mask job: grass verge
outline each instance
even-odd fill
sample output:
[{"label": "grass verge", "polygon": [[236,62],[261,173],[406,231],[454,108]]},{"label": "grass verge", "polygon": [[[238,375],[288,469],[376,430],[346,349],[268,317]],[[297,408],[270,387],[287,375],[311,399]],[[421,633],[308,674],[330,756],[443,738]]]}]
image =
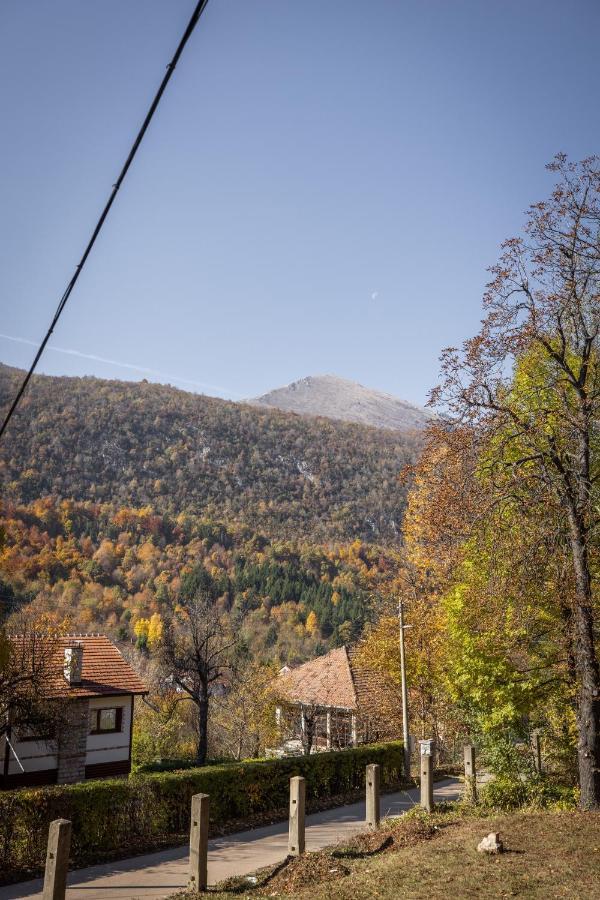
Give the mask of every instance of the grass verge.
[{"label": "grass verge", "polygon": [[[257,884],[253,887],[246,878],[232,879],[208,892],[212,900],[258,900],[263,897],[290,897],[306,900],[360,900],[408,898],[412,900],[429,900],[440,897],[481,898],[521,897],[528,898],[577,898],[581,900],[597,900],[600,896],[600,813],[523,811],[508,814],[486,815],[456,806],[429,816],[417,812],[384,824],[379,831],[361,835],[345,846],[312,853],[291,861],[272,875],[266,870],[257,874]],[[490,831],[499,831],[507,851],[498,857],[477,853],[477,843]],[[191,900],[199,895],[179,893],[176,900]]]}]

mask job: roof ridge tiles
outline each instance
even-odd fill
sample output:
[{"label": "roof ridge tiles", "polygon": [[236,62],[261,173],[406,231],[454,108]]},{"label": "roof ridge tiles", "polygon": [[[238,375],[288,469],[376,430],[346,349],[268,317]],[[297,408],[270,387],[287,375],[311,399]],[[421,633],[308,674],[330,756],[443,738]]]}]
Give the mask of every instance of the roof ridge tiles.
[{"label": "roof ridge tiles", "polygon": [[[50,668],[47,688],[48,696],[66,696],[72,698],[127,694],[147,694],[147,688],[133,666],[125,659],[118,646],[107,635],[99,633],[84,633],[55,636],[46,634],[28,633],[10,635],[15,645],[27,648],[29,641],[33,646],[35,641],[47,638],[47,645],[51,652]],[[63,675],[63,657],[64,649],[75,641],[80,641],[83,646],[82,682],[68,686]]]},{"label": "roof ridge tiles", "polygon": [[[54,636],[56,640],[87,637],[103,637],[108,640],[112,640],[105,633],[95,632],[87,632],[83,633],[67,633]],[[22,637],[26,636],[41,637],[48,637],[50,632],[44,631],[18,631],[8,630],[6,633],[8,637]]]}]

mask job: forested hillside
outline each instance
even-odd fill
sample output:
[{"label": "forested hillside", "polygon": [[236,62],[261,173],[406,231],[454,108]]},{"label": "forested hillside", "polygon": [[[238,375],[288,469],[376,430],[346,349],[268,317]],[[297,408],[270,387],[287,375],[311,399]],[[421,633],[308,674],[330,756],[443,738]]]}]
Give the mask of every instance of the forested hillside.
[{"label": "forested hillside", "polygon": [[277,663],[303,660],[328,648],[357,638],[370,614],[371,596],[396,572],[396,554],[359,541],[327,549],[309,544],[269,540],[245,526],[227,526],[190,515],[162,516],[149,507],[141,509],[46,499],[22,507],[8,503],[1,509],[4,537],[0,553],[0,620],[25,606],[32,621],[49,612],[77,631],[101,630],[120,640],[134,639],[142,648],[159,634],[162,616],[197,589],[209,587],[222,613],[229,617],[238,634],[251,646],[254,658]]},{"label": "forested hillside", "polygon": [[[83,378],[35,376],[0,448],[0,471],[5,499],[24,504],[47,495],[116,505],[153,506],[157,511],[176,515],[185,511],[211,519],[244,523],[275,538],[309,536],[315,541],[360,539],[381,542],[397,541],[406,495],[399,476],[406,464],[414,460],[420,438],[353,424],[299,416],[191,394],[167,386]],[[23,373],[0,364],[0,408],[6,408]]]}]

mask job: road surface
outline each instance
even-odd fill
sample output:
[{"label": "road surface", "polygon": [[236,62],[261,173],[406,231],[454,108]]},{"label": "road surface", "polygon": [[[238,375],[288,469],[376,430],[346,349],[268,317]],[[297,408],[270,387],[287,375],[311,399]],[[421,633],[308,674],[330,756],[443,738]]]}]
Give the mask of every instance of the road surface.
[{"label": "road surface", "polygon": [[[66,897],[71,900],[159,900],[187,886],[188,846],[179,847],[74,871],[69,876]],[[262,867],[276,864],[287,856],[287,821],[212,839],[209,843],[208,866],[209,883],[213,884],[231,876],[248,874]],[[315,850],[338,843],[358,833],[364,825],[365,805],[365,801],[306,816],[306,850]],[[381,816],[400,815],[419,801],[419,788],[381,796]],[[42,879],[0,888],[0,900],[41,900]],[[434,784],[434,797],[437,802],[456,800],[463,790],[459,779],[449,779]]]}]

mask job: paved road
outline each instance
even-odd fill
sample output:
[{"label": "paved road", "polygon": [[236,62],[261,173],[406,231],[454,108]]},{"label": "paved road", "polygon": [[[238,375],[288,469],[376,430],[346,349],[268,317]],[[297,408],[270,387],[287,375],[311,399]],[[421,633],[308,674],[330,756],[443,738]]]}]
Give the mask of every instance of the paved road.
[{"label": "paved road", "polygon": [[[67,900],[144,900],[148,898],[163,898],[187,885],[188,847],[183,846],[146,855],[74,871],[69,877]],[[287,823],[280,823],[213,839],[209,843],[208,870],[209,882],[213,884],[229,876],[248,874],[264,866],[272,865],[283,859],[287,853]],[[306,844],[307,850],[317,850],[348,838],[360,831],[365,818],[365,803],[361,802],[306,816]],[[383,796],[381,800],[381,816],[398,815],[410,808],[418,801],[418,789]],[[0,888],[0,900],[41,900],[42,881],[36,881]],[[459,779],[449,779],[435,784],[435,801],[458,799],[463,788]]]}]

